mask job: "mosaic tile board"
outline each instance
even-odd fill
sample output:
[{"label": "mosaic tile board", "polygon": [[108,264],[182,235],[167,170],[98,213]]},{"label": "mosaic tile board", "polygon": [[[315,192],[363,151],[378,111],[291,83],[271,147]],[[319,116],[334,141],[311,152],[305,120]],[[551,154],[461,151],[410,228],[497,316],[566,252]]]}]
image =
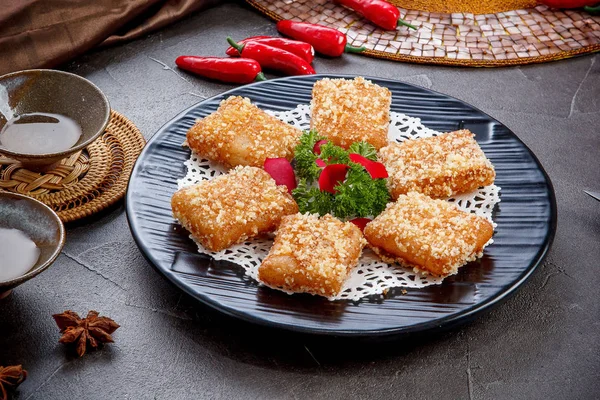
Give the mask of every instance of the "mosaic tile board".
[{"label": "mosaic tile board", "polygon": [[336,28],[347,35],[349,44],[366,47],[365,55],[407,62],[484,67],[516,65],[551,61],[593,52],[600,51],[600,16],[593,16],[581,10],[558,10],[539,5],[532,8],[505,11],[486,14],[429,12],[399,7],[402,16],[418,28],[417,32],[401,26],[395,31],[386,31],[378,28],[351,10],[329,0],[247,0],[249,4],[275,20],[290,19],[322,24]]}]

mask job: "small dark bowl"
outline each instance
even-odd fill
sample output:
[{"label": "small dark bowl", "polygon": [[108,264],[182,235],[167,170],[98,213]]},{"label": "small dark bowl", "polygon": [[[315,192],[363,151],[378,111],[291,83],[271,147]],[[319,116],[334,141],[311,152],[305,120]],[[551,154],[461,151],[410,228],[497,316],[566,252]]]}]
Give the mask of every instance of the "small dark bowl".
[{"label": "small dark bowl", "polygon": [[6,281],[0,281],[0,298],[7,296],[12,289],[37,275],[49,267],[59,255],[65,243],[65,230],[63,224],[57,214],[47,206],[39,201],[26,196],[7,192],[0,192],[0,228],[11,228],[20,230],[30,237],[36,244],[40,251],[39,259],[32,269],[22,276]]},{"label": "small dark bowl", "polygon": [[0,131],[12,115],[6,117],[2,111],[9,108],[13,115],[36,112],[60,114],[69,117],[79,124],[82,130],[82,135],[74,146],[62,152],[42,154],[29,154],[10,151],[0,146],[0,153],[6,156],[21,162],[25,167],[36,170],[42,170],[50,168],[59,161],[84,148],[94,141],[105,130],[110,118],[110,105],[105,95],[93,83],[77,75],[57,70],[41,69],[13,72],[0,77]]}]

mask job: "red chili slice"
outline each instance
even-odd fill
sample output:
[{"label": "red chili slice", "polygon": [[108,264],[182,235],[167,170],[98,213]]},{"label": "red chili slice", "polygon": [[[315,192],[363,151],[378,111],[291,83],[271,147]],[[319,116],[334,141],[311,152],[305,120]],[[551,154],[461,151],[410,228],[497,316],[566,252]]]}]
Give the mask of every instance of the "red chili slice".
[{"label": "red chili slice", "polygon": [[327,164],[322,159],[318,158],[315,161],[316,164],[321,168],[327,167],[326,166]]},{"label": "red chili slice", "polygon": [[319,187],[321,191],[326,191],[335,195],[338,191],[334,189],[339,183],[344,181],[349,166],[344,164],[330,164],[325,167],[321,173],[319,177]]},{"label": "red chili slice", "polygon": [[370,160],[358,154],[353,153],[349,155],[350,160],[363,166],[367,171],[370,175],[372,179],[385,178],[389,176],[387,171],[385,167],[382,163]]},{"label": "red chili slice", "polygon": [[350,222],[354,224],[362,231],[364,231],[365,226],[370,222],[371,222],[371,219],[367,218],[356,218],[349,221]]},{"label": "red chili slice", "polygon": [[285,158],[267,158],[264,163],[264,170],[270,174],[275,181],[277,185],[284,185],[288,188],[288,192],[291,193],[291,191],[297,187],[296,179],[294,171],[292,166],[289,161]]},{"label": "red chili slice", "polygon": [[324,139],[316,142],[313,148],[313,152],[318,155],[322,154],[321,153],[321,146],[322,146],[327,143],[328,143],[328,140]]}]

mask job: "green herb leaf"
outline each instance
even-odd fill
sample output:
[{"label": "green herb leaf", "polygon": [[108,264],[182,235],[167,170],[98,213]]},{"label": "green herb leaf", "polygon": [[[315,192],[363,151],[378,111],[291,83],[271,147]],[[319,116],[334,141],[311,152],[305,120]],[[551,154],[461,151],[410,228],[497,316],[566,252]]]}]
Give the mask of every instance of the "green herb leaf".
[{"label": "green herb leaf", "polygon": [[318,187],[310,187],[305,179],[301,179],[296,189],[292,190],[292,194],[297,203],[301,213],[315,213],[320,215],[324,215],[331,212],[333,199],[334,196],[330,193],[321,191]]},{"label": "green herb leaf", "polygon": [[304,179],[309,183],[311,183],[319,177],[321,169],[314,163],[318,156],[313,152],[313,148],[317,141],[324,139],[324,137],[319,135],[314,129],[310,131],[305,131],[301,137],[299,143],[295,149],[295,153],[296,173],[299,178]]},{"label": "green herb leaf", "polygon": [[348,164],[350,161],[348,152],[342,148],[329,142],[321,146],[321,153],[319,157],[327,164]]},{"label": "green herb leaf", "polygon": [[375,147],[370,144],[366,142],[355,142],[350,145],[349,149],[349,153],[358,154],[372,161],[377,161],[377,151]]},{"label": "green herb leaf", "polygon": [[332,210],[334,215],[340,218],[361,217],[375,216],[382,212],[385,208],[390,199],[390,196],[384,179],[377,179],[373,180],[360,164],[350,163],[350,167],[345,181],[335,188],[339,191],[335,196]]}]

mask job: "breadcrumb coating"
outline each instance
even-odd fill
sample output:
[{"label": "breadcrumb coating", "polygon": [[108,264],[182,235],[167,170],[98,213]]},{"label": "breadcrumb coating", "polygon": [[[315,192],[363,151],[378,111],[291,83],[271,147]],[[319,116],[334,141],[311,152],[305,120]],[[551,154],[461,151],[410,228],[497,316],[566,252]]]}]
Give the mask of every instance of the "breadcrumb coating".
[{"label": "breadcrumb coating", "polygon": [[411,191],[416,191],[434,198],[447,198],[457,194],[468,193],[480,187],[492,184],[495,178],[494,168],[474,139],[474,135],[468,130],[461,130],[443,134],[435,137],[409,140],[400,143],[391,143],[379,151],[377,159],[385,165],[389,175],[388,184],[391,194],[394,199]]},{"label": "breadcrumb coating", "polygon": [[330,297],[339,293],[352,268],[356,266],[363,248],[366,243],[359,229],[353,224],[349,222],[344,223],[328,214],[320,218],[315,214],[306,214],[289,215],[283,218],[275,239],[274,244],[269,253],[259,268],[259,279],[268,285],[281,288],[288,291],[310,293]]},{"label": "breadcrumb coating", "polygon": [[174,217],[207,249],[213,251],[220,251],[234,244],[275,230],[284,216],[298,212],[298,207],[285,186],[278,186],[268,173],[256,167],[240,166],[226,174],[177,191],[172,197],[171,204]]},{"label": "breadcrumb coating", "polygon": [[311,129],[315,129],[319,134],[327,137],[334,144],[347,149],[352,143],[363,141],[368,142],[378,149],[388,144],[389,113],[391,102],[391,92],[387,88],[379,86],[361,77],[352,80],[323,78],[315,83],[312,92],[313,96],[311,104]]},{"label": "breadcrumb coating", "polygon": [[364,234],[371,248],[386,262],[396,261],[405,266],[413,267],[415,271],[440,276],[455,274],[459,267],[482,256],[483,248],[493,235],[493,226],[486,218],[462,211],[452,204],[443,200],[435,200],[417,192],[411,192],[406,195],[400,195],[396,202],[388,204],[386,210],[365,226]]},{"label": "breadcrumb coating", "polygon": [[188,146],[198,154],[210,160],[218,162],[228,167],[243,165],[262,167],[266,158],[278,158],[283,157],[289,160],[293,159],[293,152],[301,133],[299,129],[283,122],[267,113],[251,103],[249,99],[236,96],[232,96],[221,102],[216,112],[198,120],[188,132],[186,142]]}]

